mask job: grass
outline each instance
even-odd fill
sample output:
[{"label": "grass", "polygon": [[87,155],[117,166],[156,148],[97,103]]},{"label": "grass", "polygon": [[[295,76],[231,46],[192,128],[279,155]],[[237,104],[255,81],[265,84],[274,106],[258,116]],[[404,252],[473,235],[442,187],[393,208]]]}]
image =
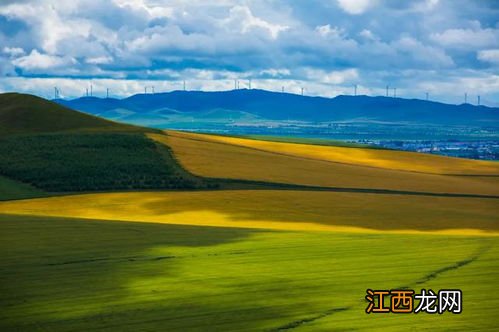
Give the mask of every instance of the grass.
[{"label": "grass", "polygon": [[21,199],[37,197],[43,197],[48,195],[47,193],[39,189],[27,184],[23,183],[1,176],[0,177],[0,201],[4,200]]},{"label": "grass", "polygon": [[394,170],[398,170],[436,174],[477,175],[499,175],[499,164],[491,161],[482,161],[423,154],[412,152],[379,149],[359,148],[352,148],[306,144],[276,142],[224,136],[197,134],[181,132],[167,132],[171,135],[194,139],[211,141],[235,145],[284,155],[345,164],[365,166]]},{"label": "grass", "polygon": [[[0,220],[0,290],[0,326],[3,331],[22,331],[45,330],[58,331],[103,329],[124,331],[191,330],[235,331],[240,330],[273,331],[285,326],[297,331],[391,330],[396,331],[429,327],[433,330],[490,330],[497,327],[496,309],[499,303],[496,296],[499,250],[497,237],[429,235],[270,231],[253,229],[172,225],[81,219],[1,215]],[[365,288],[386,289],[402,286],[419,289],[459,288],[463,290],[463,314],[366,316]],[[436,278],[418,284],[426,276],[479,254],[477,259],[464,266],[439,273]]]},{"label": "grass", "polygon": [[122,190],[152,188],[164,188],[168,189],[183,188],[196,188],[205,186],[203,181],[185,172],[175,161],[165,146],[156,144],[140,133],[60,133],[9,137],[0,140],[0,174],[16,180],[25,182],[48,191],[56,192],[69,191]]},{"label": "grass", "polygon": [[62,132],[67,131],[73,132],[77,131],[90,132],[96,131],[121,132],[154,132],[154,130],[146,128],[114,122],[76,111],[70,109],[53,102],[29,94],[11,93],[0,94],[0,136],[6,136],[22,134],[28,134]]},{"label": "grass", "polygon": [[[499,195],[499,177],[485,176],[452,176],[405,171],[359,165],[353,165],[310,158],[294,155],[282,154],[280,149],[265,151],[249,146],[244,146],[227,141],[222,137],[172,132],[168,132],[167,136],[163,135],[149,134],[149,137],[169,146],[182,166],[190,172],[200,176],[215,178],[243,179],[259,181],[329,187],[383,189],[448,193],[461,193],[495,195]],[[346,154],[356,148],[345,148]],[[420,154],[411,154],[414,158],[418,158]],[[308,149],[309,145],[303,145],[304,149]],[[369,150],[377,153],[379,150]],[[395,150],[395,154],[402,153]],[[452,162],[456,159],[447,159]],[[251,142],[254,140],[243,140]]]}]

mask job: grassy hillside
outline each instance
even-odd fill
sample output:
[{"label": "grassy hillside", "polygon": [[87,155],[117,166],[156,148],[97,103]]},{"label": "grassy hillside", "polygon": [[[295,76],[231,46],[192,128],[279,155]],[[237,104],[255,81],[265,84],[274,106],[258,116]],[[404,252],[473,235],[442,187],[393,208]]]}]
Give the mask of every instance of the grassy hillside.
[{"label": "grassy hillside", "polygon": [[48,191],[56,192],[63,191],[78,191],[157,188],[171,189],[180,188],[196,188],[204,186],[202,180],[187,173],[177,164],[166,147],[155,143],[140,133],[94,133],[49,134],[25,136],[17,136],[1,139],[0,144],[0,174],[30,184]]},{"label": "grassy hillside", "polygon": [[[96,330],[119,331],[278,331],[286,329],[301,331],[381,330],[386,331],[415,330],[430,326],[432,331],[467,330],[494,330],[497,326],[496,309],[499,304],[498,298],[493,295],[498,286],[499,241],[497,237],[423,235],[251,230],[242,228],[208,227],[115,221],[1,215],[0,220],[0,284],[0,330],[5,331],[23,331],[44,330],[53,331]],[[389,289],[399,287],[414,289],[461,289],[464,293],[462,314],[365,315],[366,288]],[[55,209],[60,210],[65,205],[56,205]],[[99,205],[100,201],[94,200],[92,206]]]},{"label": "grassy hillside", "polygon": [[[424,165],[427,157],[420,154],[366,149],[342,148],[341,158],[353,158],[349,155],[358,151],[372,156],[361,164],[353,164],[324,160],[323,155],[312,155],[316,148],[327,149],[334,147],[290,144],[292,148],[298,146],[302,149],[295,154],[287,150],[288,144],[239,139],[210,135],[202,135],[169,131],[167,136],[151,134],[149,136],[171,147],[176,157],[185,168],[196,175],[218,178],[245,179],[283,183],[330,187],[383,189],[449,193],[463,193],[499,195],[499,177],[485,176],[448,176],[376,167],[366,164],[368,160],[379,159],[379,153],[390,152],[390,163],[398,162],[399,153],[403,156],[400,165],[412,165],[406,156],[412,156],[416,165],[418,161]],[[459,159],[430,156],[430,161],[436,160],[440,166],[446,162],[459,162]],[[498,164],[494,163],[485,163],[487,168],[481,168],[482,162],[470,161],[466,165],[477,165],[480,172]],[[252,145],[261,143],[265,149]]]},{"label": "grassy hillside", "polygon": [[122,131],[145,132],[154,130],[114,122],[76,111],[70,109],[58,104],[32,95],[16,93],[5,93],[0,95],[0,137],[8,135],[17,134],[47,133],[63,131]]},{"label": "grassy hillside", "polygon": [[163,145],[155,144],[143,134],[156,130],[117,123],[75,111],[35,96],[15,93],[0,94],[0,174],[6,180],[0,182],[0,199],[12,199],[38,195],[43,190],[53,192],[107,190],[201,188],[208,186],[202,180],[184,171],[172,156],[168,148]]},{"label": "grassy hillside", "polygon": [[39,189],[27,184],[7,178],[3,176],[0,176],[0,200],[19,199],[29,198],[34,197],[40,197],[47,196],[47,193]]}]

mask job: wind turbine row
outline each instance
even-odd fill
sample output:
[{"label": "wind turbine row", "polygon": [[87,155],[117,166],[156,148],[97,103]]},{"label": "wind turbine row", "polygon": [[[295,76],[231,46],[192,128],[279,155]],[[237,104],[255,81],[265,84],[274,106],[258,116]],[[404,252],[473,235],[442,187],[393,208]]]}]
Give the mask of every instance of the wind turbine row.
[{"label": "wind turbine row", "polygon": [[[390,90],[394,91],[392,95],[395,99],[397,96],[397,88],[386,84],[386,97],[390,97]],[[85,95],[87,97],[93,97],[93,85],[91,84],[86,88]],[[155,94],[155,86],[144,86],[144,94],[147,94],[149,90],[151,94]],[[54,99],[62,98],[58,87],[54,87]],[[240,81],[234,78],[234,90],[240,90]],[[357,96],[358,89],[358,85],[354,83],[353,88],[353,96]],[[464,103],[467,104],[468,102],[468,94],[466,91],[464,94]],[[252,80],[248,79],[247,86],[251,91],[252,87]],[[481,96],[477,94],[477,105],[480,106],[481,104]],[[429,92],[425,92],[425,100],[429,102]],[[109,98],[110,89],[106,87],[106,98]],[[186,91],[186,80],[182,81],[183,85],[183,91]],[[305,88],[301,86],[301,96],[304,96]],[[284,93],[285,91],[285,86],[281,86],[281,92]]]}]

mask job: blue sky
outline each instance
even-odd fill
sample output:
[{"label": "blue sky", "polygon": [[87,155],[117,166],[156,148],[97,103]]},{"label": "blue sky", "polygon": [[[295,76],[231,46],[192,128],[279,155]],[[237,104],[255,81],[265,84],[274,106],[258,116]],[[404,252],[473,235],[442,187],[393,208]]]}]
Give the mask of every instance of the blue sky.
[{"label": "blue sky", "polygon": [[234,79],[240,79],[240,87],[245,87],[251,78],[253,87],[279,91],[283,85],[287,92],[299,93],[302,86],[308,95],[332,96],[352,93],[354,84],[358,84],[358,94],[383,95],[387,84],[397,88],[397,96],[422,98],[429,91],[430,99],[461,104],[465,91],[473,103],[478,93],[488,105],[499,105],[499,0],[421,0],[409,1],[387,0],[254,0],[183,1],[179,0],[78,0],[66,1],[44,0],[3,0],[0,4],[0,91],[24,91],[47,97],[53,96],[53,87],[57,85],[65,98],[82,96],[91,83],[95,95],[104,96],[107,87],[113,96],[124,96],[145,91],[144,87],[154,86],[156,92],[180,89],[185,79],[188,89],[225,90],[234,88]]}]

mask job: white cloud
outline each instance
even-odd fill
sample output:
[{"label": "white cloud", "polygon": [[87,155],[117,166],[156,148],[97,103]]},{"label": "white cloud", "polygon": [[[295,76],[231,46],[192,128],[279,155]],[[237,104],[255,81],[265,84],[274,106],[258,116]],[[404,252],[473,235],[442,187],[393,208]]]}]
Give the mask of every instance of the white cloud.
[{"label": "white cloud", "polygon": [[263,76],[278,77],[289,76],[291,73],[289,69],[276,69],[273,68],[269,69],[263,70],[259,72],[259,75]]},{"label": "white cloud", "polygon": [[376,41],[379,40],[379,37],[377,36],[368,29],[364,29],[359,33],[359,37],[360,36],[368,40]]},{"label": "white cloud", "polygon": [[499,49],[490,49],[488,50],[482,50],[477,53],[477,58],[482,61],[487,62],[494,64],[499,64]]},{"label": "white cloud", "polygon": [[450,56],[446,54],[444,50],[430,46],[425,45],[421,42],[411,37],[403,37],[398,40],[390,44],[398,51],[397,58],[403,56],[403,61],[408,61],[408,59],[412,60],[413,64],[417,64],[437,68],[454,66],[454,61]]},{"label": "white cloud", "polygon": [[[204,34],[198,33],[185,34],[178,26],[165,26],[145,31],[135,39],[124,42],[128,51],[134,54],[150,54],[159,56],[163,55],[170,56],[178,55],[183,52],[187,57],[189,54],[199,56],[209,54],[214,54],[218,45],[215,37]],[[227,45],[228,49],[232,45]],[[222,51],[222,49],[217,50]]]},{"label": "white cloud", "polygon": [[339,6],[345,11],[350,14],[356,15],[364,13],[366,11],[375,4],[376,0],[337,0]]},{"label": "white cloud", "polygon": [[230,9],[230,14],[228,19],[224,20],[224,24],[225,24],[232,28],[238,26],[240,32],[244,34],[254,30],[255,28],[265,30],[270,34],[271,38],[276,39],[280,33],[289,29],[289,26],[285,25],[281,25],[276,23],[271,23],[253,15],[250,9],[246,6],[235,6]]},{"label": "white cloud", "polygon": [[482,96],[492,95],[499,91],[499,75],[484,75],[483,73],[473,72],[459,72],[458,75],[453,76],[449,75],[443,82],[437,79],[420,81],[416,87],[422,91],[430,91],[430,94],[442,96],[455,96],[458,98],[453,102],[463,102],[464,93],[468,93],[468,101],[480,94]]},{"label": "white cloud", "polygon": [[358,79],[359,75],[357,69],[349,69],[338,71],[331,71],[327,72],[323,70],[311,69],[306,69],[306,77],[312,81],[316,81],[328,84],[342,84],[346,82],[352,82]]},{"label": "white cloud", "polygon": [[316,26],[315,31],[321,35],[321,36],[326,37],[330,36],[340,38],[344,37],[346,34],[345,30],[341,28],[337,27],[335,27],[331,28],[330,24],[329,24],[321,26]]},{"label": "white cloud", "polygon": [[19,58],[14,60],[13,63],[16,66],[26,70],[47,69],[57,68],[68,65],[72,65],[76,64],[76,60],[72,58],[49,55],[40,53],[36,50],[33,50],[30,54]]},{"label": "white cloud", "polygon": [[56,2],[52,0],[40,0],[38,1],[29,1],[21,2],[5,6],[0,5],[0,14],[4,15],[11,18],[23,21],[29,27],[32,39],[36,43],[30,48],[41,50],[48,54],[54,55],[64,53],[65,55],[78,56],[86,55],[90,51],[94,49],[103,49],[102,44],[113,46],[117,39],[117,33],[104,27],[99,20],[89,19],[80,14],[87,10],[91,10],[85,0],[76,0],[64,2]]},{"label": "white cloud", "polygon": [[460,29],[449,29],[439,33],[434,33],[430,35],[430,38],[436,42],[446,47],[468,49],[472,49],[495,46],[499,45],[499,29],[494,29],[490,28],[482,29],[479,26],[474,28]]},{"label": "white cloud", "polygon": [[17,57],[25,54],[25,52],[22,48],[16,47],[7,47],[7,46],[3,48],[2,52],[10,56],[11,57]]},{"label": "white cloud", "polygon": [[38,35],[40,45],[43,50],[52,53],[56,51],[56,45],[61,39],[81,33],[86,30],[84,26],[71,26],[70,22],[61,20],[59,13],[51,3],[47,2],[42,2],[38,3],[25,3],[14,4],[4,7],[0,7],[0,13],[10,17],[21,19],[36,28],[32,31]]},{"label": "white cloud", "polygon": [[413,8],[416,11],[426,12],[429,11],[434,10],[436,6],[440,3],[440,0],[425,0],[423,1],[414,3]]},{"label": "white cloud", "polygon": [[113,58],[109,56],[100,56],[96,57],[90,57],[85,60],[86,63],[93,64],[108,64],[112,62],[113,60]]},{"label": "white cloud", "polygon": [[160,6],[155,6],[147,3],[143,0],[114,0],[112,1],[120,7],[127,7],[134,11],[143,11],[147,13],[151,18],[161,18],[163,17],[168,18],[172,18],[174,12],[173,8],[164,5]]},{"label": "white cloud", "polygon": [[[466,0],[456,4],[450,0],[419,0],[410,2],[387,0],[340,0],[318,1],[312,6],[305,1],[265,0],[220,0],[213,2],[198,0],[116,0],[102,1],[80,0],[65,1],[49,0],[0,1],[0,12],[8,21],[0,33],[0,76],[31,76],[56,77],[125,79],[115,86],[125,94],[135,91],[132,87],[141,85],[140,80],[190,80],[193,87],[207,89],[222,86],[232,87],[231,79],[254,79],[254,85],[279,90],[281,79],[289,89],[299,93],[301,85],[305,86],[306,93],[331,95],[331,91],[343,91],[342,84],[349,87],[343,92],[350,92],[352,84],[358,82],[372,89],[381,89],[389,81],[403,90],[403,82],[412,88],[425,79],[424,75],[399,76],[403,73],[433,73],[432,82],[445,81],[451,72],[481,71],[485,77],[497,74],[498,25],[490,13],[491,2],[483,1],[475,3]],[[306,70],[317,70],[314,76]],[[453,94],[450,87],[446,93]]]}]

